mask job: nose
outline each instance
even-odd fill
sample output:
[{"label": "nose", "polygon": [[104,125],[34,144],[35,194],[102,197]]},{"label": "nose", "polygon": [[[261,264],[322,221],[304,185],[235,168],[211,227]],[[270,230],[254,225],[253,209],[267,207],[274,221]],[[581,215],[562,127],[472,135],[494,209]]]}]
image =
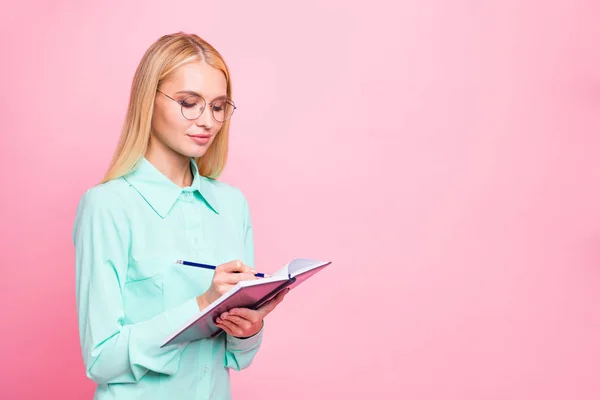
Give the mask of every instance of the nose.
[{"label": "nose", "polygon": [[215,122],[213,118],[212,117],[212,111],[208,105],[207,105],[201,115],[195,121],[196,125],[200,127],[204,125],[205,129],[209,130],[213,127]]}]

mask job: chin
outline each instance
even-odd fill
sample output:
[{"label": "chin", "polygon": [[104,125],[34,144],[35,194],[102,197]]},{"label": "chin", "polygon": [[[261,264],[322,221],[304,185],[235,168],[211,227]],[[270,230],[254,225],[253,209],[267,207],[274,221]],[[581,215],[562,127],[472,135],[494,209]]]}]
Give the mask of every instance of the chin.
[{"label": "chin", "polygon": [[170,147],[180,154],[187,157],[194,158],[202,157],[208,150],[215,140],[211,140],[207,143],[200,144],[198,143],[192,143],[186,140],[186,141],[174,144],[176,145]]},{"label": "chin", "polygon": [[180,153],[188,157],[195,158],[202,157],[208,150],[209,146],[205,146],[194,146],[191,148],[181,149],[185,151]]},{"label": "chin", "polygon": [[197,158],[201,157],[205,154],[207,149],[205,149],[200,151],[198,150],[194,151],[190,151],[182,153],[184,155],[187,157],[192,158]]}]

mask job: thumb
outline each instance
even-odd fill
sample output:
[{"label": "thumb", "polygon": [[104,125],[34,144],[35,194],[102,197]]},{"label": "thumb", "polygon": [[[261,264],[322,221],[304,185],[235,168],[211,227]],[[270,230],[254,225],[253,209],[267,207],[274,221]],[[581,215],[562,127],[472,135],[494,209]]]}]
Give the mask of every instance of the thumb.
[{"label": "thumb", "polygon": [[290,290],[290,288],[287,288],[281,292],[277,294],[277,295],[262,306],[259,309],[265,316],[271,312],[284,298]]}]

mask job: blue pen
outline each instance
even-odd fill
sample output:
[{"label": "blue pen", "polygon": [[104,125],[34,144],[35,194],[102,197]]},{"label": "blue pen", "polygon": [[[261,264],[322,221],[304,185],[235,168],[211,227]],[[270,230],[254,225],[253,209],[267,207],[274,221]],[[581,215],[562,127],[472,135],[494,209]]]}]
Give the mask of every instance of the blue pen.
[{"label": "blue pen", "polygon": [[[217,266],[211,265],[198,263],[187,261],[181,260],[177,260],[176,262],[183,265],[202,268],[215,270]],[[255,276],[264,278],[266,275],[263,273],[256,273]]]}]

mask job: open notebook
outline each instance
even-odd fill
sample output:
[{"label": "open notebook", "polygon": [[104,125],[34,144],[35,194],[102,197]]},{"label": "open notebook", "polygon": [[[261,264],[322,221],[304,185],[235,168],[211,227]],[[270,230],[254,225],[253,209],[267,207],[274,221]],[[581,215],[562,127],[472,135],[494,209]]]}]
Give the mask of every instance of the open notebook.
[{"label": "open notebook", "polygon": [[212,303],[193,318],[174,332],[165,341],[161,347],[171,344],[187,342],[204,338],[214,337],[223,332],[214,322],[220,314],[233,308],[240,307],[256,309],[285,289],[295,287],[330,264],[332,262],[306,259],[295,259],[283,267],[270,277],[240,282]]}]

